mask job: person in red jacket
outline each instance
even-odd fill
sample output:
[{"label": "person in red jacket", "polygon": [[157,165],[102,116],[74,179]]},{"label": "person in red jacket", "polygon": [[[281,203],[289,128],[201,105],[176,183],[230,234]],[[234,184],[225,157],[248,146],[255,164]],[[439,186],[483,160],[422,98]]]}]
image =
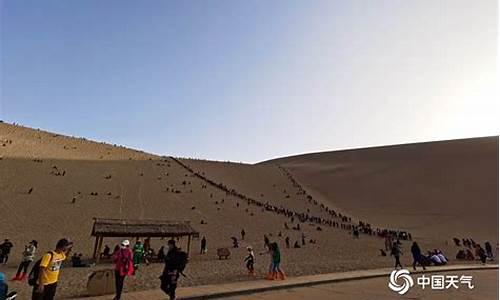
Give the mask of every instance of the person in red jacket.
[{"label": "person in red jacket", "polygon": [[120,300],[124,284],[125,277],[133,275],[134,271],[133,260],[133,254],[130,248],[130,242],[127,240],[123,240],[120,245],[120,248],[114,253],[113,258],[116,267],[115,270],[115,280],[116,292],[114,300]]}]

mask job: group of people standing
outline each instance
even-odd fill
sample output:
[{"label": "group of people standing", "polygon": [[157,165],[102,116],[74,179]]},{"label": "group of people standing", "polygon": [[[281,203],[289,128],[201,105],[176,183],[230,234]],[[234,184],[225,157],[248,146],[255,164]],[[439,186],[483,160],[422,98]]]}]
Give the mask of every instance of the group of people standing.
[{"label": "group of people standing", "polygon": [[[417,242],[413,242],[410,250],[413,258],[413,269],[416,270],[416,266],[419,265],[425,270],[427,266],[431,265],[440,266],[448,264],[449,260],[440,249],[436,249],[430,250],[423,254]],[[475,254],[468,249],[460,249],[456,256],[456,260],[474,260],[479,259],[485,265],[487,258],[493,259],[493,251],[490,243],[486,241],[486,250],[478,244],[474,244]],[[391,251],[391,256],[393,256],[395,260],[395,264],[394,268],[403,268],[403,267],[400,261],[400,257],[403,253],[401,249],[401,243],[394,242]]]},{"label": "group of people standing", "polygon": [[[426,271],[426,265],[430,265],[432,262],[436,265],[441,265],[446,264],[448,260],[447,260],[440,250],[435,253],[431,254],[428,256],[423,255],[418,243],[414,241],[410,249],[412,255],[413,261],[412,266],[415,271],[418,265],[422,267]],[[403,266],[400,261],[400,257],[404,254],[401,248],[401,242],[393,242],[390,254],[395,258],[395,264],[394,268],[396,269],[400,268],[403,269]]]},{"label": "group of people standing", "polygon": [[[24,247],[24,251],[22,253],[22,258],[15,275],[11,280],[16,281],[22,281],[27,279],[28,269],[31,263],[33,262],[38,244],[37,240],[32,240]],[[11,250],[14,246],[12,242],[8,239],[5,239],[3,243],[0,246],[0,263],[7,264]]]},{"label": "group of people standing", "polygon": [[[11,280],[16,281],[22,281],[27,279],[28,269],[30,265],[34,260],[35,254],[39,243],[35,240],[31,240],[28,244],[24,246],[24,250],[22,253],[22,258],[15,275]],[[8,239],[5,239],[3,243],[0,246],[0,263],[7,264],[11,250],[14,246],[12,242]]]}]

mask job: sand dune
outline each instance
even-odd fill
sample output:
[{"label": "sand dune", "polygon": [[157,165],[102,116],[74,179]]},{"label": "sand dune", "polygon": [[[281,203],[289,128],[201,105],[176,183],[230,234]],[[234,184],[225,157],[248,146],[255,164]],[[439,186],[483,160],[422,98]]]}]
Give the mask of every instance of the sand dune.
[{"label": "sand dune", "polygon": [[[346,225],[362,220],[372,222],[376,226],[416,230],[424,238],[421,242],[423,248],[439,247],[448,252],[456,251],[448,236],[435,237],[432,226],[422,226],[418,221],[420,210],[407,211],[408,215],[402,216],[387,208],[379,209],[384,202],[372,204],[354,201],[345,195],[361,195],[374,184],[369,180],[350,183],[355,178],[368,178],[370,174],[380,174],[377,183],[389,181],[389,176],[396,176],[401,182],[393,185],[396,195],[404,195],[403,174],[412,174],[412,170],[419,170],[420,163],[405,164],[405,153],[396,162],[373,162],[345,156],[346,160],[332,165],[321,160],[303,162],[283,161],[284,170],[273,163],[254,165],[161,157],[127,148],[70,137],[18,126],[0,123],[0,239],[8,237],[15,243],[10,263],[0,269],[11,276],[21,255],[22,245],[33,238],[40,242],[40,252],[47,250],[61,237],[68,237],[75,241],[75,252],[81,252],[87,257],[91,254],[93,241],[90,236],[92,217],[190,220],[195,228],[208,239],[209,252],[206,256],[197,254],[198,240],[193,243],[194,250],[187,272],[189,276],[181,281],[181,285],[189,285],[242,280],[247,280],[242,261],[245,245],[254,245],[256,252],[263,251],[263,235],[267,234],[284,248],[284,239],[287,235],[294,242],[299,240],[303,232],[307,238],[307,245],[300,249],[283,249],[283,266],[290,275],[298,275],[386,266],[392,262],[390,258],[377,255],[384,242],[376,236],[363,236],[359,239],[352,239],[351,230],[321,226],[322,231],[317,230],[317,224],[302,223],[301,231],[284,229],[285,221],[292,226],[291,219],[253,204],[249,204],[248,198],[272,206],[336,221]],[[84,294],[86,279],[91,270],[66,268],[61,279],[59,297]],[[471,190],[481,194],[491,209],[486,213],[498,223],[497,202],[490,204],[496,192],[486,197],[481,191],[492,188],[490,181],[493,173],[489,156],[475,161],[487,175],[482,177],[487,182],[483,185],[471,185]],[[155,264],[145,268],[127,283],[127,290],[155,288],[159,284],[157,277],[162,265]],[[465,223],[475,230],[456,232],[477,235],[478,239],[489,238],[496,241],[494,221],[474,217]],[[218,247],[231,247],[230,237],[239,235],[240,229],[245,229],[247,236],[238,249],[233,249],[232,259],[225,261],[216,260],[215,251]],[[462,170],[452,168],[456,160],[443,159],[451,166],[447,171],[455,182],[479,176],[475,173],[458,176],[453,173]],[[288,169],[314,197],[313,202],[289,179]],[[324,204],[352,218],[351,222],[344,222],[325,211]],[[466,219],[471,212],[478,214],[480,210],[464,210],[456,209],[446,213]],[[267,256],[257,256],[257,270],[263,275],[267,267]],[[451,235],[448,219],[439,218],[445,222],[436,225],[440,231]],[[13,283],[14,288],[21,291],[21,298],[29,292],[26,285]],[[347,177],[331,177],[330,172],[342,167]],[[434,183],[423,174],[421,184],[436,189]],[[207,184],[207,179],[236,192],[229,193],[218,186]],[[443,210],[427,208],[423,212],[444,215]],[[405,198],[399,201],[403,208],[412,207]],[[166,241],[154,240],[153,247],[157,248]],[[498,154],[498,140],[491,149]],[[408,167],[398,171],[398,167],[404,164]],[[112,247],[117,240],[107,240]],[[309,244],[310,239],[317,240],[317,244]],[[467,170],[474,171],[471,161]],[[438,163],[438,154],[431,165]],[[491,230],[481,228],[494,225]],[[111,266],[104,264],[98,268]]]},{"label": "sand dune", "polygon": [[280,165],[288,170],[317,197],[370,222],[390,227],[398,226],[414,232],[418,236],[426,237],[453,236],[469,236],[481,239],[498,239],[498,152],[498,137],[455,140],[328,152],[293,156],[265,162],[261,165]]},{"label": "sand dune", "polygon": [[121,146],[87,140],[86,138],[71,137],[59,134],[6,123],[0,123],[0,155],[6,157],[12,158],[33,159],[60,159],[83,160],[142,160],[157,157],[157,156],[140,151]]}]

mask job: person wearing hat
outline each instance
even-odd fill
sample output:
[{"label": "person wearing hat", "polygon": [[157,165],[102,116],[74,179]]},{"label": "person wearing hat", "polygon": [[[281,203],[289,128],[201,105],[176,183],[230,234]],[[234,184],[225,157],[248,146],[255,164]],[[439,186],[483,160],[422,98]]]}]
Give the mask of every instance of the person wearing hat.
[{"label": "person wearing hat", "polygon": [[123,240],[120,244],[119,248],[113,255],[113,260],[115,264],[115,295],[114,300],[120,300],[123,289],[125,277],[133,275],[134,273],[133,254],[130,248],[130,242],[127,240]]},{"label": "person wearing hat", "polygon": [[58,241],[54,251],[49,251],[42,256],[40,263],[40,269],[38,279],[33,289],[32,300],[53,300],[55,297],[59,275],[62,264],[71,250],[73,243],[64,238]]},{"label": "person wearing hat", "polygon": [[20,280],[20,281],[25,280],[27,276],[27,272],[29,265],[33,262],[37,246],[37,241],[33,240],[27,245],[26,245],[22,255],[23,255],[21,263],[19,265],[16,275],[12,279],[13,281]]}]

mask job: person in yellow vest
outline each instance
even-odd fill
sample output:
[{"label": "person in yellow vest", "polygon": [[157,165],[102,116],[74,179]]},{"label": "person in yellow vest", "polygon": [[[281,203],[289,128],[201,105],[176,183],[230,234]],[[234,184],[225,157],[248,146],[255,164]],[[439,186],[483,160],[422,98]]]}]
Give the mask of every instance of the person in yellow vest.
[{"label": "person in yellow vest", "polygon": [[[32,300],[53,300],[55,297],[59,275],[62,264],[71,250],[73,243],[68,240],[63,238],[57,242],[55,251],[50,251],[44,254],[39,262],[39,267],[37,279],[33,289]],[[35,263],[35,267],[37,267]]]}]

